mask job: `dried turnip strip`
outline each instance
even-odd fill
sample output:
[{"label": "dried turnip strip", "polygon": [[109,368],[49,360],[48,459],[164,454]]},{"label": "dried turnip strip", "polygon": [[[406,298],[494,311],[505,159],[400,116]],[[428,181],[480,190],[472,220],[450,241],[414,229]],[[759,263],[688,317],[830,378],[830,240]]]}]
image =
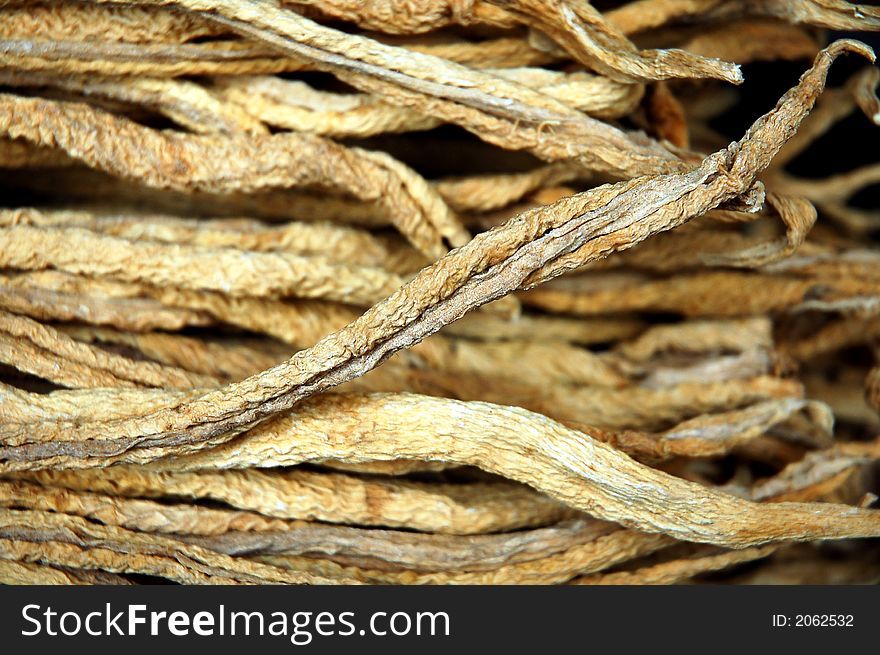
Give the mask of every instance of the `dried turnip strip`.
[{"label": "dried turnip strip", "polygon": [[609,388],[621,388],[627,385],[628,379],[610,362],[583,348],[561,344],[543,344],[525,340],[490,343],[481,343],[435,335],[412,348],[408,353],[417,359],[416,365],[463,375],[472,374],[487,376],[496,375],[504,379],[516,380],[535,385],[560,383]]},{"label": "dried turnip strip", "polygon": [[145,75],[160,77],[176,77],[194,75],[217,75],[270,74],[302,70],[306,67],[302,60],[279,56],[266,48],[239,41],[225,41],[185,44],[138,44],[18,38],[0,40],[0,65],[22,71],[40,71],[58,74]]},{"label": "dried turnip strip", "polygon": [[748,495],[755,500],[765,500],[785,496],[827,480],[850,468],[880,460],[880,441],[875,440],[870,442],[844,442],[827,449],[809,454],[799,461],[791,464],[778,474],[761,481],[749,489]]},{"label": "dried turnip strip", "polygon": [[746,19],[737,21],[725,22],[719,25],[703,25],[695,35],[681,44],[682,49],[707,57],[711,57],[743,64],[755,61],[778,60],[795,60],[812,58],[821,47],[817,38],[802,27],[781,23],[775,20],[759,19]]},{"label": "dried turnip strip", "polygon": [[[303,403],[295,415],[275,420],[222,447],[183,458],[167,459],[162,465],[176,471],[194,468],[229,466],[232,461],[273,459],[286,465],[323,459],[356,462],[402,458],[436,460],[473,465],[531,485],[566,504],[598,517],[648,532],[662,532],[680,539],[738,548],[776,541],[880,535],[880,512],[846,506],[793,503],[757,504],[668,475],[635,462],[614,448],[535,414],[514,408],[407,395],[354,397],[327,397]],[[26,474],[45,480],[64,479],[66,484],[83,473],[46,472]],[[330,432],[337,436],[331,444],[324,436]],[[100,479],[92,473],[91,485]],[[376,429],[379,421],[388,429]]]},{"label": "dried turnip strip", "polygon": [[[345,391],[417,392],[440,396],[518,406],[547,415],[570,427],[587,430],[594,428],[616,432],[623,430],[664,431],[683,421],[705,414],[729,411],[769,399],[798,399],[804,394],[800,382],[765,376],[747,379],[733,379],[711,384],[699,380],[656,389],[632,386],[621,389],[581,388],[563,384],[535,386],[521,383],[500,382],[488,377],[429,371],[398,365],[387,365],[381,369],[349,384]],[[130,394],[117,400],[108,390],[92,397],[74,392],[60,391],[34,399],[30,406],[48,408],[58,404],[68,409],[54,423],[42,418],[42,409],[33,416],[37,424],[27,417],[32,415],[26,398],[8,399],[20,419],[10,418],[6,432],[6,445],[26,445],[30,443],[60,443],[60,435],[70,429],[68,423],[118,419],[126,416],[125,402],[134,399]],[[145,390],[143,402],[127,410],[128,418],[149,413],[162,403],[158,395]],[[165,397],[165,403],[191,400],[198,391],[184,395],[170,390]],[[88,461],[66,460],[65,466],[89,466]],[[125,456],[124,461],[142,461],[146,455]],[[739,432],[735,427],[729,436],[733,439]],[[78,412],[75,407],[78,402],[83,405]]]},{"label": "dried turnip strip", "polygon": [[399,479],[373,480],[337,473],[320,473],[299,470],[266,472],[250,470],[220,471],[203,470],[186,472],[172,467],[160,471],[127,467],[114,467],[105,471],[44,471],[24,474],[25,478],[43,484],[81,490],[98,491],[119,496],[147,498],[181,497],[221,501],[235,507],[278,518],[316,520],[334,523],[394,527],[449,534],[474,534],[548,525],[573,515],[574,511],[526,488],[507,483],[473,483],[460,485],[416,482]]},{"label": "dried turnip strip", "polygon": [[628,34],[659,27],[672,22],[692,20],[707,21],[729,20],[733,18],[756,16],[770,16],[792,22],[840,30],[868,30],[880,28],[880,13],[876,7],[863,4],[853,4],[845,0],[637,0],[607,12],[607,19]]},{"label": "dried turnip strip", "polygon": [[876,124],[880,124],[880,98],[877,94],[877,90],[880,85],[880,70],[875,67],[869,67],[864,69],[861,73],[856,75],[849,85],[850,90],[856,103],[866,116]]},{"label": "dried turnip strip", "polygon": [[306,223],[293,221],[276,226],[245,218],[191,219],[166,215],[144,214],[136,212],[100,212],[57,210],[50,211],[27,208],[0,210],[0,226],[28,225],[40,227],[77,227],[131,240],[153,241],[216,248],[231,248],[261,252],[287,252],[304,256],[321,256],[342,262],[364,266],[389,267],[389,259],[397,268],[420,269],[426,262],[422,256],[399,240],[381,239],[361,229],[317,222]]},{"label": "dried turnip strip", "polygon": [[164,366],[150,361],[136,361],[96,347],[78,342],[51,327],[43,325],[28,318],[0,311],[0,360],[19,369],[65,386],[84,387],[147,386],[169,388],[205,388],[217,384],[213,378],[170,366]]},{"label": "dried turnip strip", "polygon": [[[707,221],[694,222],[658,236],[650,241],[616,257],[598,261],[585,268],[593,271],[610,271],[649,272],[663,274],[673,274],[687,269],[723,266],[726,258],[735,266],[739,260],[748,260],[752,251],[763,256],[756,260],[755,266],[776,261],[781,257],[780,253],[807,236],[806,230],[815,212],[812,204],[800,198],[785,197],[782,209],[785,213],[784,220],[791,224],[790,232],[782,238],[776,238],[777,231],[770,221],[782,218],[777,211],[748,215],[748,219],[733,219],[737,222],[759,222],[752,230],[739,230]],[[797,244],[797,249],[806,254],[829,252],[829,247],[813,241]]]},{"label": "dried turnip strip", "polygon": [[355,528],[269,519],[251,513],[106,496],[58,488],[42,487],[22,482],[0,482],[0,504],[4,506],[57,512],[82,516],[101,523],[142,532],[168,534],[184,541],[234,556],[264,554],[305,554],[335,559],[363,558],[416,570],[492,570],[504,565],[535,560],[593,541],[619,529],[612,524],[593,520],[578,519],[528,531],[486,535],[456,536]]},{"label": "dried turnip strip", "polygon": [[[673,312],[696,317],[729,317],[758,315],[776,311],[812,308],[835,311],[834,303],[878,298],[878,287],[873,275],[860,278],[822,278],[818,275],[792,273],[746,272],[713,270],[633,282],[619,288],[590,291],[548,287],[534,290],[519,296],[525,305],[548,311],[574,315],[593,316],[609,313],[641,311],[656,312]],[[875,265],[866,265],[861,269],[872,269]]]},{"label": "dried turnip strip", "polygon": [[242,379],[273,366],[289,357],[293,349],[265,339],[209,340],[161,332],[136,333],[107,328],[76,325],[55,325],[56,329],[81,342],[97,344],[121,345],[135,349],[146,358],[159,363],[184,369],[221,381],[230,381]]},{"label": "dried turnip strip", "polygon": [[0,169],[12,169],[34,167],[62,167],[71,165],[73,161],[65,154],[50,148],[37,147],[25,141],[5,139],[0,139]]},{"label": "dried turnip strip", "polygon": [[811,585],[829,584],[838,585],[877,584],[880,580],[880,565],[875,552],[869,551],[863,554],[853,555],[842,561],[836,558],[808,552],[785,549],[778,554],[776,558],[771,558],[765,563],[750,571],[734,575],[723,580],[725,584],[795,585]]},{"label": "dried turnip strip", "polygon": [[[173,44],[152,43],[134,44],[103,41],[82,41],[47,38],[28,38],[24,35],[0,40],[0,60],[5,66],[19,70],[60,74],[85,74],[169,77],[200,75],[261,75],[310,70],[314,68],[308,61],[284,55],[249,42],[228,40]],[[405,44],[405,49],[447,59],[478,68],[498,68],[542,65],[554,61],[558,58],[535,49],[523,38],[500,38],[476,43],[467,41]]]},{"label": "dried turnip strip", "polygon": [[741,267],[756,267],[776,261],[794,253],[804,242],[817,217],[816,210],[808,200],[794,196],[786,196],[776,193],[767,193],[766,202],[776,211],[786,228],[786,233],[784,238],[775,242],[763,243],[759,245],[726,255],[705,255],[703,259],[705,263],[712,265],[721,265]]},{"label": "dried turnip strip", "polygon": [[7,508],[27,509],[76,515],[108,525],[118,526],[135,531],[162,534],[181,534],[197,536],[221,535],[229,531],[257,532],[270,531],[274,534],[296,528],[297,524],[278,519],[268,518],[252,512],[209,508],[193,505],[174,504],[88,493],[78,493],[68,489],[48,487],[19,481],[0,481],[0,506]]},{"label": "dried turnip strip", "polygon": [[674,544],[673,540],[662,535],[645,534],[627,530],[619,530],[582,544],[575,545],[560,553],[555,553],[540,559],[503,565],[489,571],[443,571],[383,570],[335,563],[327,560],[285,555],[262,555],[253,558],[279,567],[330,577],[345,576],[365,583],[380,584],[556,584],[565,582],[576,576],[600,570],[656,551]]},{"label": "dried turnip strip", "polygon": [[363,28],[393,34],[418,34],[457,24],[465,25],[482,24],[504,27],[516,26],[515,19],[502,9],[485,2],[456,3],[450,0],[419,0],[415,1],[382,0],[366,3],[355,0],[331,0],[318,3],[313,0],[284,0],[283,5],[305,12],[355,23]]},{"label": "dried turnip strip", "polygon": [[750,562],[767,557],[779,549],[779,545],[768,545],[733,551],[721,551],[710,547],[699,549],[693,556],[638,568],[633,570],[591,575],[575,579],[571,584],[584,585],[645,585],[676,584],[690,579],[697,575],[725,569],[746,562]]},{"label": "dried turnip strip", "polygon": [[[218,21],[247,36],[285,52],[311,61],[318,69],[328,71],[360,90],[382,97],[392,104],[399,104],[462,126],[490,142],[514,149],[530,149],[547,160],[575,159],[586,168],[610,172],[619,175],[681,171],[686,167],[669,151],[641,135],[630,135],[617,128],[591,118],[545,95],[521,85],[435,57],[384,45],[378,42],[324,27],[294,13],[269,5],[240,0],[220,4],[187,0],[182,6]],[[166,4],[165,0],[156,0],[156,4]]]},{"label": "dried turnip strip", "polygon": [[652,50],[639,50],[618,30],[587,2],[572,2],[565,0],[489,0],[494,4],[501,6],[551,37],[581,63],[612,79],[625,82],[642,82],[675,78],[715,78],[735,83],[741,83],[743,79],[739,66],[715,59],[707,59],[688,52],[676,49]]},{"label": "dried turnip strip", "polygon": [[691,321],[651,327],[632,340],[621,342],[616,348],[617,352],[635,362],[646,362],[669,353],[684,354],[693,354],[717,352],[744,352],[750,349],[759,348],[767,350],[773,347],[772,328],[771,321],[763,316],[744,319],[709,321]]},{"label": "dried turnip strip", "polygon": [[110,77],[59,75],[12,71],[0,71],[0,84],[13,87],[47,87],[64,90],[89,98],[103,98],[153,109],[165,115],[179,125],[199,134],[268,134],[268,128],[246,111],[237,105],[221,101],[198,84],[188,81],[126,76]]},{"label": "dried turnip strip", "polygon": [[[793,134],[823,88],[827,70],[836,56],[849,49],[872,57],[864,44],[840,40],[818,55],[815,64],[772,110],[749,129],[744,139],[705,159],[701,166],[686,174],[642,178],[596,189],[522,215],[502,227],[480,235],[421,272],[413,280],[349,326],[294,356],[289,362],[182,406],[173,405],[142,418],[77,425],[76,442],[64,441],[71,428],[53,425],[52,434],[60,443],[39,443],[1,451],[6,467],[28,466],[27,462],[58,455],[77,458],[115,454],[143,446],[198,447],[199,442],[231,436],[313,394],[362,375],[396,351],[408,347],[480,305],[496,299],[517,288],[534,285],[678,225],[750,190],[758,173],[767,167],[783,143]],[[100,437],[112,433],[112,439]]]},{"label": "dried turnip strip", "polygon": [[817,426],[812,434],[790,434],[791,438],[800,438],[815,445],[830,445],[833,418],[830,409],[822,403],[806,401],[799,399],[784,399],[761,402],[744,409],[698,416],[659,434],[650,434],[634,432],[611,432],[594,434],[597,438],[610,444],[638,459],[656,462],[676,456],[695,457],[715,457],[723,455],[765,434],[773,426],[786,420],[798,412],[808,413]]},{"label": "dried turnip strip", "polygon": [[[184,391],[163,389],[137,388],[103,388],[83,390],[65,390],[61,393],[33,394],[0,382],[0,413],[11,423],[25,424],[42,421],[105,417],[109,419],[130,415],[133,405],[146,414],[168,402],[169,396],[179,399],[197,397],[202,391]],[[6,438],[12,443],[11,437]]]},{"label": "dried turnip strip", "polygon": [[491,570],[507,564],[536,560],[598,538],[617,530],[617,526],[599,521],[578,519],[532,530],[488,535],[457,536],[413,533],[376,529],[366,530],[348,527],[313,524],[281,532],[229,532],[206,538],[183,538],[210,549],[236,556],[270,554],[324,556],[335,560],[357,558],[378,560],[396,566],[414,570]]},{"label": "dried turnip strip", "polygon": [[[69,303],[80,302],[86,310],[74,316],[86,323],[109,324],[126,329],[125,319],[116,315],[115,305],[123,309],[144,304],[144,312],[151,308],[159,312],[157,328],[178,329],[185,325],[207,325],[212,318],[256,332],[273,336],[299,348],[309,347],[328,333],[339,329],[358,317],[357,310],[346,305],[325,301],[294,300],[276,301],[251,297],[239,297],[218,293],[159,287],[83,276],[48,269],[0,277],[0,301],[4,301],[3,290],[31,292],[36,302],[31,307],[38,318],[69,320],[67,307],[57,307],[49,301],[69,296]],[[160,321],[162,312],[173,317],[180,314],[179,322],[166,328]],[[106,316],[103,312],[93,312],[93,307],[101,308],[103,302],[110,306]],[[151,328],[149,324],[142,328],[139,323],[129,329],[143,331]],[[20,314],[29,312],[13,309]]]},{"label": "dried turnip strip", "polygon": [[[215,92],[226,101],[266,123],[284,128],[335,137],[348,137],[432,129],[443,121],[407,108],[390,105],[376,97],[364,94],[342,94],[314,90],[304,82],[268,77],[227,77],[216,79]],[[582,72],[565,74],[540,69],[512,68],[491,71],[500,77],[523,83],[590,115],[602,118],[616,118],[627,114],[637,105],[642,93],[641,85],[624,84]]]},{"label": "dried turnip strip", "polygon": [[[878,16],[877,9],[869,5],[856,5],[840,0],[703,0],[636,0],[610,10],[603,17],[608,23],[627,35],[661,27],[671,23],[691,20],[726,19],[744,16],[772,16],[795,22],[842,30],[869,30]],[[318,7],[318,14],[353,22],[365,28],[396,34],[416,34],[457,24],[485,24],[509,28],[517,22],[517,14],[528,8],[530,4],[512,0],[501,0],[488,2],[458,3],[451,0],[422,0],[417,3],[398,0],[383,0],[366,4],[349,0],[323,1]],[[309,7],[316,4],[309,0],[289,0],[284,4]],[[576,7],[583,10],[584,2]]]},{"label": "dried turnip strip", "polygon": [[706,384],[702,375],[695,380],[654,388],[632,385],[617,389],[597,387],[580,387],[566,384],[536,385],[478,375],[466,375],[413,368],[386,366],[340,388],[346,391],[375,392],[414,392],[437,396],[517,406],[543,414],[575,429],[662,431],[678,423],[702,414],[726,411],[770,399],[799,398],[805,393],[800,382],[766,375],[746,379],[735,378]]},{"label": "dried turnip strip", "polygon": [[29,2],[24,6],[10,6],[0,7],[0,38],[44,38],[89,41],[113,41],[129,43],[184,43],[200,38],[215,36],[223,32],[216,25],[188,13],[163,8],[102,6],[83,3],[58,3],[44,4]]},{"label": "dried turnip strip", "polygon": [[821,180],[811,180],[780,175],[773,178],[774,187],[787,193],[799,195],[809,199],[821,206],[827,203],[843,203],[860,190],[871,185],[880,183],[880,164],[870,164],[851,171],[830,176]]},{"label": "dried turnip strip", "polygon": [[[283,301],[231,296],[221,293],[194,291],[172,288],[160,288],[147,285],[124,283],[80,276],[42,276],[36,279],[27,273],[15,277],[25,279],[18,281],[27,289],[26,283],[31,282],[41,295],[45,294],[55,298],[52,286],[60,285],[63,293],[75,294],[91,310],[78,319],[88,323],[107,324],[125,328],[125,323],[111,314],[106,321],[92,320],[91,307],[95,300],[88,292],[89,288],[99,284],[109,291],[114,302],[145,300],[143,296],[161,301],[154,306],[171,314],[179,312],[196,316],[183,325],[203,325],[211,322],[207,317],[256,332],[273,336],[297,348],[305,348],[313,345],[328,333],[337,330],[356,318],[359,313],[354,308],[338,303],[292,299]],[[49,306],[38,318],[69,320],[65,315],[56,315],[54,306]],[[54,271],[41,271],[37,273],[57,273]],[[149,329],[135,326],[135,330]],[[26,310],[19,313],[31,313]]]},{"label": "dried turnip strip", "polygon": [[186,326],[203,326],[211,323],[210,317],[203,312],[166,306],[150,298],[116,298],[60,291],[24,284],[8,285],[4,275],[0,277],[0,306],[3,310],[41,320],[81,321],[98,325],[111,325],[124,329],[139,331],[158,329],[176,330]]},{"label": "dried turnip strip", "polygon": [[477,41],[449,41],[442,39],[435,41],[426,40],[422,41],[409,39],[401,43],[402,47],[413,51],[436,56],[475,68],[509,68],[541,66],[557,62],[561,58],[555,53],[549,53],[535,48],[525,37],[500,37]]},{"label": "dried turnip strip", "polygon": [[592,319],[574,319],[524,314],[512,321],[502,319],[484,314],[468,314],[461,319],[443,328],[442,333],[454,335],[474,340],[495,341],[526,339],[538,342],[568,342],[582,345],[599,344],[628,339],[640,333],[644,326],[638,319],[624,316],[612,318]]},{"label": "dried turnip strip", "polygon": [[803,123],[798,133],[786,143],[777,156],[772,169],[774,173],[804,151],[818,138],[824,134],[833,126],[848,115],[858,106],[870,120],[880,125],[877,116],[880,111],[880,101],[875,93],[880,79],[880,70],[874,67],[867,67],[850,78],[844,87],[831,89],[819,99],[815,110]]},{"label": "dried turnip strip", "polygon": [[0,584],[9,585],[93,585],[97,584],[130,585],[129,581],[121,576],[102,571],[90,571],[86,569],[70,569],[63,567],[56,567],[20,561],[15,561],[0,559]]},{"label": "dried turnip strip", "polygon": [[739,14],[772,16],[796,23],[800,23],[837,30],[880,30],[880,8],[865,4],[854,4],[846,0],[735,0],[731,2],[715,3],[713,10],[706,13],[713,19],[724,18]]},{"label": "dried turnip strip", "polygon": [[244,584],[275,583],[311,584],[352,583],[351,579],[341,576],[335,580],[305,572],[293,572],[224,555],[168,537],[140,533],[113,526],[102,526],[78,517],[47,512],[0,509],[0,559],[103,570],[118,573],[141,573],[160,576],[182,583]]},{"label": "dried turnip strip", "polygon": [[[259,136],[202,136],[156,131],[85,105],[0,94],[0,132],[36,143],[59,148],[93,167],[155,187],[183,191],[197,190],[214,192],[251,191],[274,187],[324,185],[339,188],[365,201],[375,201],[385,208],[398,228],[431,258],[445,253],[444,238],[454,245],[461,245],[469,238],[443,201],[421,177],[384,153],[346,148],[316,136],[289,133]],[[39,130],[33,120],[34,115],[40,115]]]},{"label": "dried turnip strip", "polygon": [[435,188],[453,209],[460,212],[484,212],[502,208],[522,199],[546,186],[553,186],[585,178],[584,172],[569,164],[558,163],[539,167],[523,173],[501,174],[491,174],[442,179],[435,183]]},{"label": "dried turnip strip", "polygon": [[[77,321],[100,326],[109,325],[139,333],[155,329],[176,330],[187,325],[204,325],[210,322],[209,314],[217,320],[255,332],[273,336],[299,349],[312,346],[324,336],[343,327],[358,317],[357,309],[342,304],[322,301],[296,300],[275,301],[248,297],[234,297],[218,293],[190,291],[100,280],[101,287],[111,295],[105,296],[97,287],[99,280],[48,270],[0,277],[0,307],[40,320]],[[602,343],[634,335],[643,327],[642,321],[632,318],[571,319],[540,316],[521,316],[514,321],[484,312],[471,314],[443,329],[445,333],[481,341],[535,340],[542,342]]]},{"label": "dried turnip strip", "polygon": [[621,6],[610,10],[605,15],[608,20],[625,34],[632,34],[656,28],[685,19],[689,19],[699,15],[726,0],[634,0]]},{"label": "dried turnip strip", "polygon": [[3,507],[57,512],[80,516],[105,524],[143,532],[171,535],[181,540],[231,555],[280,554],[302,554],[334,558],[364,558],[382,561],[394,566],[423,570],[490,570],[506,564],[535,560],[589,542],[619,529],[614,524],[588,519],[575,519],[532,530],[486,535],[455,536],[345,527],[268,518],[254,513],[96,494],[55,487],[44,487],[20,481],[0,482],[0,503]]},{"label": "dried turnip strip", "polygon": [[811,332],[798,338],[783,338],[777,346],[785,355],[800,361],[806,361],[816,356],[833,352],[851,346],[872,341],[880,338],[880,317],[870,315],[864,316],[857,314],[845,314]]},{"label": "dried turnip strip", "polygon": [[[24,270],[54,269],[76,274],[147,283],[159,287],[177,287],[190,290],[223,292],[233,296],[322,298],[358,305],[369,305],[387,296],[402,284],[399,277],[380,268],[357,266],[331,261],[323,257],[309,257],[279,252],[252,252],[222,248],[211,248],[178,244],[160,244],[102,235],[81,228],[69,227],[38,227],[15,225],[0,229],[0,264],[5,268]],[[101,258],[94,258],[93,252],[102,252]]]}]

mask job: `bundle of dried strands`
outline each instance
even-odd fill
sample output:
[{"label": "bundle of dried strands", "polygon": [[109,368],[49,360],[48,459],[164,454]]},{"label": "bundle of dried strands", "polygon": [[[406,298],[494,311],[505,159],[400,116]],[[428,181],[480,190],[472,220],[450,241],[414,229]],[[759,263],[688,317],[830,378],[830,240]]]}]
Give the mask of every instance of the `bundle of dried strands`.
[{"label": "bundle of dried strands", "polygon": [[880,73],[866,44],[880,28],[880,9],[838,0],[423,1],[257,0],[14,0],[0,7],[0,582],[61,584],[204,583],[606,584],[876,582],[880,577],[880,474],[880,251],[876,250]]}]

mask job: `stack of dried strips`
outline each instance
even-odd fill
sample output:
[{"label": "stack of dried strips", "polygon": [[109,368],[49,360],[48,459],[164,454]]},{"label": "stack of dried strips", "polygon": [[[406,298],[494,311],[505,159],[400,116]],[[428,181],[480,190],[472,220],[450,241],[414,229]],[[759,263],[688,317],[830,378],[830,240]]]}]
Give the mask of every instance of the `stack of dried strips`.
[{"label": "stack of dried strips", "polygon": [[[875,582],[880,580],[880,475],[880,252],[872,245],[880,215],[860,198],[880,181],[880,162],[851,167],[844,156],[830,177],[807,177],[795,172],[839,121],[855,121],[866,134],[880,121],[879,75],[871,48],[847,37],[880,30],[880,8],[834,0],[640,0],[592,5],[584,0],[91,0],[3,0],[0,11],[0,581],[23,583],[488,583]],[[718,126],[723,115],[749,120],[740,64],[757,73],[782,61],[805,73],[786,94],[731,143]],[[833,61],[845,53],[851,75],[824,86]],[[843,144],[857,162],[863,139]]]}]

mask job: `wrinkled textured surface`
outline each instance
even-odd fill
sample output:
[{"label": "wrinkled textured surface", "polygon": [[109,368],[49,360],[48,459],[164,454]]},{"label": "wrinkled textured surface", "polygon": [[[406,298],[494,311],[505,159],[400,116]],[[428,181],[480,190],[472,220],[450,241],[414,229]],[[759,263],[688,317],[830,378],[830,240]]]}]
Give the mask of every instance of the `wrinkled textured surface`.
[{"label": "wrinkled textured surface", "polygon": [[[19,584],[241,583],[344,584],[656,584],[713,582],[869,582],[877,579],[880,370],[880,259],[873,244],[880,218],[867,202],[880,176],[861,141],[839,143],[831,174],[803,166],[846,124],[860,121],[866,143],[880,112],[873,52],[855,40],[825,44],[821,28],[864,32],[880,28],[876,9],[833,0],[632,0],[599,12],[590,2],[513,0],[282,0],[142,0],[70,3],[19,0],[0,6],[0,505],[0,582]],[[769,62],[781,62],[803,76],[769,112],[767,99],[748,104],[751,77]],[[849,51],[857,65],[825,91],[831,62]]]}]

